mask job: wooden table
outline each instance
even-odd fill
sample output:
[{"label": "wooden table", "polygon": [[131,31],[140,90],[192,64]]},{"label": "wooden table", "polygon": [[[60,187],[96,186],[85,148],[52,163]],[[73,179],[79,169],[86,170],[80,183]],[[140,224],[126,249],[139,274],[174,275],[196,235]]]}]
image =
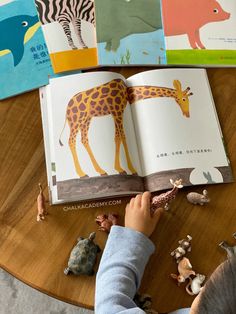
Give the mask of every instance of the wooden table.
[{"label": "wooden table", "polygon": [[[2,101],[0,105],[0,222],[0,266],[17,278],[37,289],[61,300],[88,308],[93,308],[95,277],[87,277],[65,276],[63,272],[66,265],[69,253],[79,235],[86,236],[92,231],[97,229],[93,218],[103,211],[117,211],[123,216],[125,207],[128,199],[115,199],[113,204],[98,208],[86,208],[78,210],[75,205],[69,208],[64,205],[49,207],[49,215],[44,223],[36,222],[38,183],[41,182],[47,194],[43,139],[39,104],[38,91],[33,91],[23,95]],[[193,237],[191,254],[189,256],[196,272],[208,275],[213,271],[218,264],[225,260],[226,254],[217,246],[222,239],[234,243],[231,234],[236,231],[236,184],[221,184],[207,187],[211,198],[210,204],[204,207],[198,206],[193,206],[186,201],[186,193],[191,189],[185,189],[180,192],[170,211],[164,215],[152,238],[157,247],[155,254],[151,257],[142,282],[141,291],[148,293],[154,297],[154,307],[159,311],[163,312],[190,305],[193,298],[187,295],[184,289],[184,285],[180,288],[168,275],[176,270],[176,264],[170,256],[170,252],[177,247],[177,241],[190,233]],[[229,156],[232,163],[232,168],[236,169],[236,69],[209,69],[208,73]],[[103,232],[97,232],[96,242],[103,248],[107,237]],[[136,68],[118,69],[123,75],[128,76],[142,70]],[[197,187],[196,191],[202,191],[202,187]],[[87,202],[84,207],[89,206]]]}]

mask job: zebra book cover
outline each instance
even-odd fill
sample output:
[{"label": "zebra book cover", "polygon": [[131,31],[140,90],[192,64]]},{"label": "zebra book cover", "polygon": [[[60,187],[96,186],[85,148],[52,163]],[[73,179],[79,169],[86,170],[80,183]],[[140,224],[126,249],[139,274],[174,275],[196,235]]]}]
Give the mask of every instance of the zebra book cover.
[{"label": "zebra book cover", "polygon": [[0,85],[0,99],[2,99],[25,92],[29,90],[35,89],[47,84],[49,75],[52,74],[52,68],[47,48],[39,22],[35,6],[34,1],[24,0],[19,0],[15,1],[11,0],[2,0],[0,3]]},{"label": "zebra book cover", "polygon": [[208,184],[228,182],[233,181],[231,170],[222,140],[222,136],[205,70],[199,69],[163,69],[143,72],[126,79],[116,72],[91,72],[64,76],[50,79],[49,85],[40,90],[48,181],[53,203],[136,194],[145,190],[155,191],[170,188],[169,178],[176,180],[182,178],[184,186],[202,184]]},{"label": "zebra book cover", "polygon": [[95,26],[94,0],[35,0],[36,6],[49,51],[53,68],[55,73],[93,67],[98,66],[97,55],[97,50]]}]

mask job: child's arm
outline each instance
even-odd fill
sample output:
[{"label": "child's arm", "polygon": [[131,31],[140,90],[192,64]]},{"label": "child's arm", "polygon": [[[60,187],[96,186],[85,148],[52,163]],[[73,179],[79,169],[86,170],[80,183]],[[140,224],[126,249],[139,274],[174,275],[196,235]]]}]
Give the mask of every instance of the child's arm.
[{"label": "child's arm", "polygon": [[139,287],[145,267],[149,259],[155,248],[153,244],[148,238],[154,230],[157,223],[160,217],[161,210],[157,210],[152,217],[150,213],[150,193],[146,191],[143,195],[138,195],[130,201],[126,208],[125,221],[125,227],[113,226],[110,233],[101,261],[97,275],[96,282],[95,309],[95,314],[130,313],[145,313],[137,307],[133,300],[134,295]]}]

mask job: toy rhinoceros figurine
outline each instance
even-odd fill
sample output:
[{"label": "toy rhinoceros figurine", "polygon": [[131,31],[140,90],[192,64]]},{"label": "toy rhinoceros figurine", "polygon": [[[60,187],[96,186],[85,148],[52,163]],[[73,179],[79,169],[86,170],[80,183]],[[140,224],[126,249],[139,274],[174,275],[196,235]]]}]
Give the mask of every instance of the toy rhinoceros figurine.
[{"label": "toy rhinoceros figurine", "polygon": [[210,197],[209,199],[207,190],[203,190],[203,194],[202,194],[195,192],[191,192],[187,194],[187,200],[191,203],[195,205],[197,204],[202,205],[203,205],[210,202]]},{"label": "toy rhinoceros figurine", "polygon": [[96,245],[93,241],[95,237],[96,233],[94,232],[90,234],[88,238],[81,238],[83,237],[78,238],[78,242],[71,252],[68,263],[68,267],[64,269],[64,274],[67,275],[71,272],[76,275],[84,274],[87,275],[91,276],[95,273],[94,272],[93,268],[96,261],[96,259],[97,253],[101,251],[101,250],[98,245]]}]

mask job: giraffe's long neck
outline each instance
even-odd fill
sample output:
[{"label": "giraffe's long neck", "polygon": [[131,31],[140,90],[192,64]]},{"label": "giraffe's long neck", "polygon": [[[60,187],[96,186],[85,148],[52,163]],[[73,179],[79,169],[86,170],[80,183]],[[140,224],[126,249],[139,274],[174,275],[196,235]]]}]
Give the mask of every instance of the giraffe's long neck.
[{"label": "giraffe's long neck", "polygon": [[169,190],[167,193],[168,197],[170,200],[174,198],[175,198],[176,195],[178,191],[178,189],[175,185],[170,192]]},{"label": "giraffe's long neck", "polygon": [[176,90],[174,89],[164,87],[148,86],[136,86],[132,87],[128,87],[127,89],[128,99],[130,104],[132,104],[140,100],[151,98],[164,97],[171,97],[175,98],[176,96]]}]

